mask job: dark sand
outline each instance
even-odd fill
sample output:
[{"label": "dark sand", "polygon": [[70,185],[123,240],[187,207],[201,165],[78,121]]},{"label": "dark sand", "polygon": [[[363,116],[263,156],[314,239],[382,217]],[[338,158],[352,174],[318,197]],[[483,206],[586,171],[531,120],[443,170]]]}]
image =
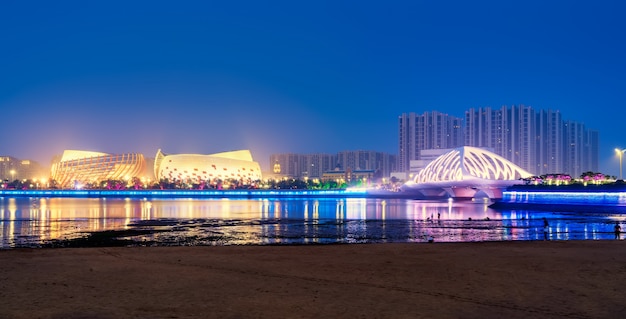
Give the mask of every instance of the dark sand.
[{"label": "dark sand", "polygon": [[0,251],[0,318],[559,318],[626,318],[626,241],[555,241],[551,242],[513,242],[274,246],[82,248],[62,249],[21,249]]}]

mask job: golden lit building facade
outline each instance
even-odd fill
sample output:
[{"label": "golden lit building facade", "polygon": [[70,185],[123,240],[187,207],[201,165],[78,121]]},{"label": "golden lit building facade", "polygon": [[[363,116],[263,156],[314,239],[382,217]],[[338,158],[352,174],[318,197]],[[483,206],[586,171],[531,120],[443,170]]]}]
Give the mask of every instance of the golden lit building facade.
[{"label": "golden lit building facade", "polygon": [[144,173],[146,164],[143,154],[138,153],[112,154],[97,152],[74,150],[65,150],[60,160],[52,165],[51,170],[51,178],[57,182],[61,188],[74,187],[78,184],[82,184],[93,183],[105,180],[127,180],[134,177],[139,177]]},{"label": "golden lit building facade", "polygon": [[238,180],[246,182],[261,180],[262,176],[259,163],[254,161],[249,150],[242,150],[205,155],[199,154],[163,154],[160,149],[157,152],[154,163],[154,173],[157,180],[166,179],[170,181],[189,181],[196,182],[220,180]]},{"label": "golden lit building facade", "polygon": [[23,180],[27,179],[36,180],[47,180],[49,176],[49,168],[44,168],[38,163],[34,161],[26,159],[19,159],[9,156],[0,156],[0,179],[7,182],[18,180]]}]

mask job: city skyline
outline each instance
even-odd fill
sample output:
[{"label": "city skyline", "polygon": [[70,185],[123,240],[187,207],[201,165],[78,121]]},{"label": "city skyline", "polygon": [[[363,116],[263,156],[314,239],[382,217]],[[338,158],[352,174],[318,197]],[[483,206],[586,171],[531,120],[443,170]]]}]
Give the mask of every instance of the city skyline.
[{"label": "city skyline", "polygon": [[377,2],[333,2],[298,3],[286,2],[188,3],[170,7],[166,2],[100,3],[69,2],[63,4],[42,2],[36,5],[13,2],[1,5],[0,20],[4,49],[0,51],[0,104],[3,133],[0,138],[0,154],[39,161],[44,166],[64,149],[80,149],[115,153],[138,152],[151,156],[157,148],[172,153],[209,153],[248,148],[264,169],[273,153],[333,153],[343,150],[371,150],[397,155],[397,115],[437,111],[462,118],[465,109],[523,104],[537,109],[560,111],[564,117],[600,132],[599,170],[617,176],[620,168],[613,148],[626,148],[626,140],[621,132],[621,122],[626,116],[626,87],[624,54],[626,46],[620,39],[626,23],[620,16],[625,6],[622,2],[528,1],[521,5],[495,1],[461,2],[399,1],[383,5]]}]

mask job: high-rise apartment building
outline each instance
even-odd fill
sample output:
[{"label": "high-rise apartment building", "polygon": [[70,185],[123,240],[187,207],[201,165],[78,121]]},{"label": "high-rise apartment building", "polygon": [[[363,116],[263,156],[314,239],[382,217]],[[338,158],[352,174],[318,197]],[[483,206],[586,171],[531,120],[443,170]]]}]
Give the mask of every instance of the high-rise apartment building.
[{"label": "high-rise apartment building", "polygon": [[4,181],[9,181],[27,179],[49,179],[49,172],[38,163],[30,160],[19,159],[9,156],[0,156],[0,179]]},{"label": "high-rise apartment building", "polygon": [[307,154],[297,154],[293,153],[277,154],[271,154],[270,159],[271,169],[273,173],[296,178],[322,178],[324,173],[335,170],[346,170],[355,171],[370,170],[376,172],[381,176],[388,177],[396,167],[396,155],[373,151],[356,150],[358,151],[343,151],[336,154],[325,154],[321,153]]},{"label": "high-rise apartment building", "polygon": [[8,181],[12,181],[16,179],[20,179],[19,173],[21,173],[19,169],[19,160],[13,157],[9,156],[0,156],[0,177],[4,180]]},{"label": "high-rise apartment building", "polygon": [[342,151],[337,154],[337,164],[341,169],[346,170],[358,171],[367,170],[371,170],[377,173],[379,176],[386,177],[390,176],[391,172],[395,170],[396,156],[381,152],[361,150],[355,151]]},{"label": "high-rise apartment building", "polygon": [[559,111],[541,110],[536,113],[537,123],[535,137],[537,141],[535,145],[536,165],[534,169],[527,169],[537,175],[541,175],[565,171],[563,159],[564,158],[563,125],[563,120]]},{"label": "high-rise apartment building", "polygon": [[487,147],[493,148],[495,153],[506,158],[524,169],[536,175],[563,173],[576,177],[586,171],[597,171],[598,165],[598,132],[587,130],[583,124],[570,121],[563,121],[560,111],[542,110],[536,111],[530,107],[521,105],[508,107],[504,106],[499,109],[483,108],[466,110],[465,142],[468,146]]},{"label": "high-rise apartment building", "polygon": [[[464,145],[491,149],[495,153],[536,175],[563,173],[576,177],[587,171],[598,171],[598,157],[599,137],[597,131],[589,130],[581,123],[563,120],[560,112],[548,110],[537,110],[520,104],[519,106],[503,106],[499,108],[484,107],[476,109],[472,108],[465,112],[465,120],[462,127],[462,138]],[[443,118],[442,113],[433,112],[422,115],[404,114],[399,119],[399,170],[408,173],[411,160],[421,159],[418,151],[429,148],[436,149],[443,144],[439,135],[427,135],[419,132],[427,130],[419,124],[429,118]],[[447,126],[455,122],[453,117],[447,116]]]},{"label": "high-rise apartment building", "polygon": [[314,178],[318,178],[322,177],[324,173],[335,168],[337,164],[336,163],[336,158],[334,155],[319,153],[312,154],[308,154],[304,155],[304,166],[305,170],[302,171],[300,176],[305,177]]},{"label": "high-rise apartment building", "polygon": [[276,174],[279,174],[293,177],[298,176],[302,176],[303,172],[307,172],[307,167],[306,158],[303,157],[302,154],[290,153],[284,153],[280,154],[271,154],[270,159],[271,171]]},{"label": "high-rise apartment building", "polygon": [[399,117],[398,164],[399,171],[407,172],[410,167],[410,161],[419,159],[419,151],[426,149],[446,149],[459,147],[463,145],[462,119],[438,112],[434,111],[421,114],[411,113],[404,113]]},{"label": "high-rise apartment building", "polygon": [[528,171],[533,171],[537,164],[535,156],[536,150],[535,146],[537,138],[536,134],[532,134],[535,130],[537,126],[534,109],[521,105],[508,108],[504,106],[499,109],[486,108],[470,109],[465,112],[465,125],[464,132],[466,145],[475,147],[490,148],[497,154],[516,164],[524,169]]},{"label": "high-rise apartment building", "polygon": [[598,172],[599,166],[599,160],[598,156],[599,152],[599,132],[596,130],[586,129],[583,150],[583,160],[586,164],[583,169],[583,173],[586,171]]},{"label": "high-rise apartment building", "polygon": [[564,156],[564,172],[578,172],[578,176],[584,171],[588,171],[585,161],[586,156],[584,156],[585,140],[587,133],[583,124],[570,121],[564,121],[564,128],[565,147]]}]

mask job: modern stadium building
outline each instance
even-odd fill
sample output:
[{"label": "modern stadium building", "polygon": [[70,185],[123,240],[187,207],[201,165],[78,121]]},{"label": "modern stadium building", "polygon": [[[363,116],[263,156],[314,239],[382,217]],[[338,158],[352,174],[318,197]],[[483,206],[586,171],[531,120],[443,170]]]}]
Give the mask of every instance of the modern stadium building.
[{"label": "modern stadium building", "polygon": [[61,158],[58,162],[52,164],[51,171],[51,178],[57,182],[60,187],[64,188],[71,187],[75,187],[79,184],[91,183],[111,179],[118,180],[138,177],[145,171],[146,163],[143,154],[137,153],[115,154],[110,154],[98,152],[74,150],[65,150]]},{"label": "modern stadium building", "polygon": [[166,179],[172,181],[207,181],[235,179],[235,180],[252,181],[261,180],[262,176],[259,162],[254,162],[250,150],[242,150],[205,155],[199,154],[163,154],[160,149],[157,152],[154,163],[154,173],[157,180]]},{"label": "modern stadium building", "polygon": [[132,178],[143,178],[160,180],[165,179],[171,182],[209,182],[235,180],[245,183],[261,180],[262,176],[259,163],[253,160],[250,150],[242,150],[205,155],[197,154],[165,154],[159,149],[154,160],[154,177],[147,166],[148,162],[141,153],[112,154],[91,151],[65,150],[59,160],[51,165],[51,178],[56,181],[61,188],[74,188],[91,183],[95,183],[107,180],[128,180]]}]

